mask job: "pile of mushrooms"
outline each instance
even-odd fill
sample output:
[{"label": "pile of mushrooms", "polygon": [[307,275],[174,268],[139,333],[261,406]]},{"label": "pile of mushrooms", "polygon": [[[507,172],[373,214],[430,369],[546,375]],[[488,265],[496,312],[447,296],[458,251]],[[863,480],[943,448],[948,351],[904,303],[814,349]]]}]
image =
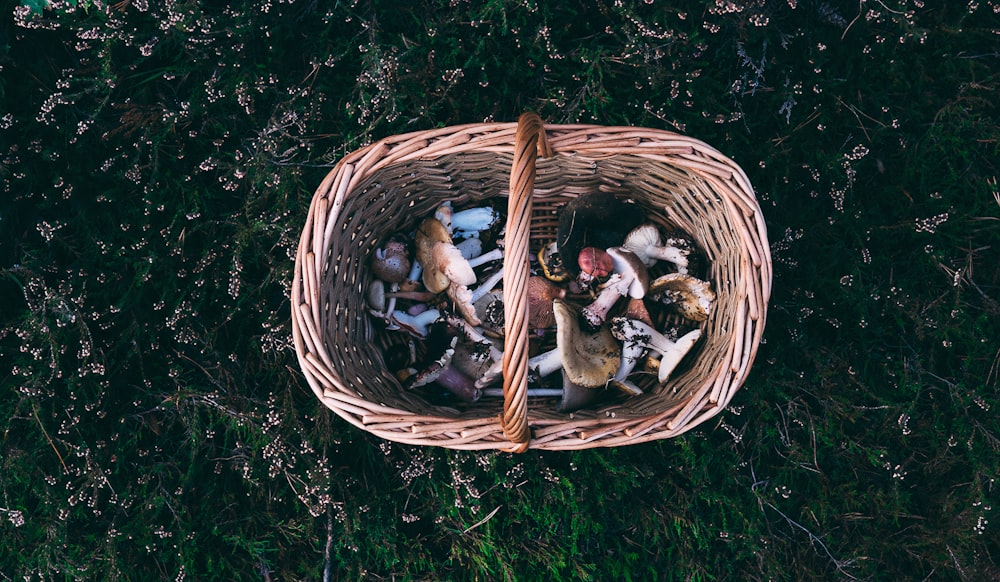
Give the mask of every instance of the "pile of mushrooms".
[{"label": "pile of mushrooms", "polygon": [[[698,324],[709,318],[715,297],[710,284],[691,275],[693,243],[686,234],[646,221],[641,207],[602,192],[577,197],[560,210],[557,240],[547,242],[530,258],[533,270],[527,285],[530,336],[529,396],[559,397],[555,410],[567,413],[599,402],[604,398],[636,396],[665,383],[703,334]],[[410,334],[404,349],[399,342],[384,359],[406,389],[421,391],[430,401],[475,401],[483,397],[501,397],[504,309],[501,284],[504,252],[501,213],[487,206],[457,210],[446,201],[409,233],[394,233],[371,255],[372,279],[366,295],[370,313],[389,330]]]}]

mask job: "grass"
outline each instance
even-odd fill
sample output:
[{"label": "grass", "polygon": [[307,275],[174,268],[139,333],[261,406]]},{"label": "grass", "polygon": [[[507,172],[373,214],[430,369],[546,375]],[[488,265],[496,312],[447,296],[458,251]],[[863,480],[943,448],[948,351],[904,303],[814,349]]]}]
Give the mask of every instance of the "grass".
[{"label": "grass", "polygon": [[[406,8],[377,2],[251,2],[227,8],[209,2],[31,2],[9,7],[0,27],[0,302],[0,469],[0,575],[5,579],[578,579],[791,580],[826,579],[982,580],[1000,577],[996,503],[999,466],[1000,248],[998,3],[753,1],[737,2],[417,2]],[[753,373],[727,413],[678,439],[616,449],[517,455],[455,452],[383,442],[346,424],[321,407],[301,378],[290,341],[288,292],[294,253],[313,189],[343,154],[383,136],[456,123],[514,120],[526,108],[550,121],[645,126],[684,131],[716,146],[746,168],[764,208],[776,270],[767,330]]]}]

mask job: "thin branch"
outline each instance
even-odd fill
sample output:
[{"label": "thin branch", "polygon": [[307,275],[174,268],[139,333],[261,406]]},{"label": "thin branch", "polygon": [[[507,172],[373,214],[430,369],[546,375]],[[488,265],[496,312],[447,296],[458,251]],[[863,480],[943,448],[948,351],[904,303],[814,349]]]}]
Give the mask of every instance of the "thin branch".
[{"label": "thin branch", "polygon": [[817,536],[808,529],[799,523],[789,517],[775,506],[768,502],[766,505],[783,517],[789,525],[796,527],[807,534],[811,542],[818,544],[833,563],[838,571],[849,579],[855,580],[858,579],[843,569],[849,567],[853,562],[853,560],[841,561],[834,557],[824,542]]},{"label": "thin branch", "polygon": [[64,461],[64,460],[54,443],[52,439],[46,430],[39,417],[37,412],[37,408],[33,403],[32,408],[34,417],[47,441],[54,451],[58,458],[66,474],[70,474],[68,468]]}]

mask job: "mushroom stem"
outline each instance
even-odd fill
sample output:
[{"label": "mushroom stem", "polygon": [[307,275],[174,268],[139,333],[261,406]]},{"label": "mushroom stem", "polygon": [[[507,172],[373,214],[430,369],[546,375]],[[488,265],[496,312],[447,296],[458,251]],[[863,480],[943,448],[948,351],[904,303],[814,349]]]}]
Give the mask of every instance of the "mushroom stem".
[{"label": "mushroom stem", "polygon": [[627,289],[632,280],[623,278],[621,274],[615,274],[602,287],[598,296],[592,303],[581,310],[582,315],[589,326],[594,329],[599,328],[606,318],[608,313],[620,298],[627,294]]},{"label": "mushroom stem", "polygon": [[482,322],[477,316],[473,302],[473,293],[469,290],[467,286],[459,284],[453,281],[447,289],[447,293],[454,303],[457,310],[468,323],[474,326],[480,325]]},{"label": "mushroom stem", "polygon": [[416,289],[417,285],[421,281],[423,268],[419,260],[412,260],[411,267],[407,279],[404,281],[401,287],[407,290],[412,290]]},{"label": "mushroom stem", "polygon": [[627,249],[616,247],[607,251],[614,264],[614,273],[602,287],[600,293],[595,301],[580,311],[588,325],[593,329],[600,327],[607,317],[608,312],[620,298],[627,295],[634,298],[642,298],[645,294],[648,283],[648,274],[639,257]]},{"label": "mushroom stem", "polygon": [[[502,249],[496,248],[474,257],[468,260],[470,266],[474,268],[491,261],[499,260],[503,259],[504,255]],[[471,241],[476,239],[467,239]]]},{"label": "mushroom stem", "polygon": [[425,303],[431,301],[436,298],[439,294],[426,291],[396,291],[385,294],[387,298],[393,299],[397,298],[411,300]]},{"label": "mushroom stem", "polygon": [[487,294],[491,292],[502,279],[503,275],[503,266],[498,271],[494,273],[489,277],[478,287],[472,292],[472,303],[474,303]]},{"label": "mushroom stem", "polygon": [[641,358],[645,350],[643,346],[637,342],[625,341],[623,345],[620,365],[615,375],[612,379],[612,382],[624,382],[633,370]]},{"label": "mushroom stem", "polygon": [[[543,388],[527,388],[527,397],[544,397],[563,396],[563,389]],[[482,396],[493,397],[503,397],[503,388],[487,388],[482,390]]]},{"label": "mushroom stem", "polygon": [[624,317],[617,317],[612,320],[611,333],[626,346],[639,347],[645,348],[662,355],[658,372],[658,379],[660,383],[665,382],[671,373],[699,338],[701,333],[699,329],[694,330],[686,334],[674,342],[644,322]]},{"label": "mushroom stem", "polygon": [[469,238],[455,244],[456,248],[458,248],[462,254],[467,260],[471,260],[483,254],[483,245],[481,240],[474,238]]},{"label": "mushroom stem", "polygon": [[537,355],[528,359],[528,368],[533,371],[540,377],[545,377],[555,372],[563,367],[563,363],[560,348],[554,349]]},{"label": "mushroom stem", "polygon": [[673,343],[673,349],[663,353],[658,371],[658,378],[661,383],[666,381],[668,377],[691,348],[700,337],[701,331],[697,329],[686,334]]},{"label": "mushroom stem", "polygon": [[[385,313],[388,314],[392,314],[395,309],[397,301],[396,297],[387,293],[388,301]],[[395,331],[401,328],[390,318],[386,318],[387,327],[386,329]],[[390,289],[392,294],[393,293],[399,290],[399,283],[391,283]]]},{"label": "mushroom stem", "polygon": [[475,402],[481,397],[481,390],[475,386],[475,381],[451,366],[447,366],[434,381],[445,388],[461,400],[467,402]]},{"label": "mushroom stem", "polygon": [[419,337],[426,337],[429,331],[429,326],[440,317],[440,312],[436,309],[429,309],[414,316],[402,311],[396,310],[390,314],[390,319],[394,321],[400,326],[412,335]]}]

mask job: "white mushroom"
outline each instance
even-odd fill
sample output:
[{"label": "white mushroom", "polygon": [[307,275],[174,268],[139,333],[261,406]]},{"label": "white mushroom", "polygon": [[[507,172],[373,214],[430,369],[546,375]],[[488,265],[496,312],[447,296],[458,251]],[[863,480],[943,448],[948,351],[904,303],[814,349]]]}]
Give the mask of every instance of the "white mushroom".
[{"label": "white mushroom", "polygon": [[502,292],[498,291],[490,291],[474,301],[474,305],[477,317],[481,320],[481,327],[494,334],[498,334],[502,332],[504,324],[504,308]]},{"label": "white mushroom", "polygon": [[416,315],[411,315],[403,311],[397,310],[393,311],[390,315],[390,319],[400,326],[412,335],[419,337],[424,337],[428,334],[429,326],[441,316],[440,311],[436,309],[428,309]]},{"label": "white mushroom", "polygon": [[465,237],[478,238],[481,232],[485,231],[491,228],[496,224],[500,217],[499,213],[494,209],[490,207],[476,207],[454,212],[451,218],[453,236],[460,237]]},{"label": "white mushroom", "polygon": [[475,289],[472,294],[472,299],[473,303],[477,302],[481,297],[493,292],[497,285],[502,280],[503,274],[503,267],[502,267],[492,274]]},{"label": "white mushroom", "polygon": [[654,266],[657,260],[663,260],[673,263],[679,273],[686,273],[688,265],[688,255],[692,252],[684,239],[670,239],[670,244],[664,245],[658,227],[651,223],[646,223],[635,228],[627,235],[623,246],[638,255],[646,267]]},{"label": "white mushroom", "polygon": [[460,250],[462,254],[467,260],[471,260],[483,254],[483,245],[481,240],[476,238],[468,238],[454,245]]},{"label": "white mushroom", "polygon": [[620,363],[618,369],[610,382],[613,385],[626,392],[634,394],[641,394],[641,390],[629,381],[627,379],[644,354],[646,350],[645,346],[638,342],[624,341],[622,347]]},{"label": "white mushroom", "polygon": [[666,382],[672,372],[694,344],[700,337],[701,331],[697,329],[687,333],[676,341],[672,341],[646,323],[624,317],[617,317],[612,319],[611,332],[615,338],[627,345],[640,346],[662,355],[658,371],[658,379],[660,383]]},{"label": "white mushroom", "polygon": [[492,363],[475,381],[475,385],[480,388],[490,385],[502,377],[502,364],[503,352],[499,349],[475,327],[463,318],[453,316],[449,316],[446,320],[449,325],[457,329],[462,333],[466,340],[480,345],[480,349],[488,353]]},{"label": "white mushroom", "polygon": [[612,248],[607,251],[614,264],[614,273],[600,288],[600,292],[596,300],[582,310],[582,314],[587,324],[593,329],[598,328],[605,320],[609,311],[621,297],[628,296],[634,298],[640,298],[644,297],[648,283],[648,275],[645,267],[637,255],[626,249],[620,247]]},{"label": "white mushroom", "polygon": [[[492,250],[469,259],[470,266],[477,267],[489,262],[503,259],[504,253],[502,248],[494,248]],[[478,240],[476,239],[466,239],[469,240]]]}]

